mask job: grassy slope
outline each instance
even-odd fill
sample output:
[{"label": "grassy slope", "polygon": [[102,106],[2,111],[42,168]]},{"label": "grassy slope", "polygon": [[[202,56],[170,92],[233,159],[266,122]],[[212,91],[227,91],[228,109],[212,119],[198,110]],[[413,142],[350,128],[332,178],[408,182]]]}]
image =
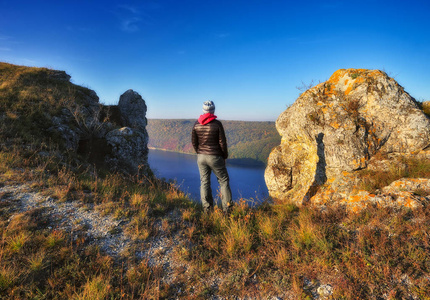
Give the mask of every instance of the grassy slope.
[{"label": "grassy slope", "polygon": [[57,72],[44,68],[32,68],[13,65],[4,63],[0,63],[0,117],[1,121],[0,132],[0,137],[4,140],[17,138],[22,142],[47,143],[51,139],[55,139],[57,144],[62,143],[57,137],[47,134],[46,130],[52,125],[52,120],[51,116],[59,114],[61,109],[72,103],[76,104],[82,101],[84,96],[89,94],[90,90],[70,83],[64,80],[55,79]]},{"label": "grassy slope", "polygon": [[[430,209],[427,205],[419,209],[368,208],[356,214],[348,214],[342,208],[329,207],[323,210],[311,207],[298,207],[287,204],[263,205],[253,210],[242,203],[236,206],[230,216],[225,216],[218,210],[209,215],[202,214],[201,209],[169,186],[155,179],[125,178],[118,174],[101,174],[96,170],[79,168],[75,159],[65,160],[51,151],[52,155],[40,154],[41,140],[22,137],[21,124],[12,117],[16,114],[20,118],[30,102],[42,107],[46,105],[36,93],[36,101],[2,97],[1,127],[17,130],[7,133],[16,143],[0,149],[0,186],[27,183],[31,188],[55,199],[60,204],[65,201],[78,203],[83,209],[94,209],[100,213],[114,216],[128,224],[125,232],[134,242],[131,250],[122,257],[111,257],[90,244],[84,226],[75,234],[49,226],[50,222],[38,208],[21,213],[17,211],[17,201],[6,194],[0,194],[0,298],[19,299],[136,299],[172,298],[203,299],[212,295],[261,297],[275,295],[288,299],[312,299],[320,284],[330,284],[333,299],[413,299],[430,299],[430,242],[428,236],[430,229]],[[164,279],[165,272],[161,266],[149,266],[148,261],[137,256],[137,249],[146,247],[162,237],[172,239],[171,255],[178,263],[173,266],[173,281],[168,285]],[[6,82],[11,96],[21,94],[21,89],[45,91],[43,84],[36,87],[22,83],[16,86]],[[179,210],[180,218],[174,220],[171,216],[173,210]],[[156,224],[161,224],[162,231],[157,230]],[[25,140],[25,145],[16,142]]]}]

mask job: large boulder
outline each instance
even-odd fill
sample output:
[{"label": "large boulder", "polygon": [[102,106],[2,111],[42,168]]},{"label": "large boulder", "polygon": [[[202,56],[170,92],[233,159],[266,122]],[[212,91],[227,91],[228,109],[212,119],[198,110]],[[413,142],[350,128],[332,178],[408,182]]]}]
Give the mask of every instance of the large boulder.
[{"label": "large boulder", "polygon": [[281,144],[272,150],[265,173],[265,178],[271,197],[278,199],[289,199],[298,204],[308,201],[317,194],[321,185],[332,185],[340,198],[345,198],[353,188],[350,174],[367,167],[374,154],[416,153],[430,145],[430,121],[414,99],[394,80],[381,71],[360,69],[342,69],[335,72],[328,81],[319,84],[303,93],[293,104],[277,118],[276,127],[282,138]]}]

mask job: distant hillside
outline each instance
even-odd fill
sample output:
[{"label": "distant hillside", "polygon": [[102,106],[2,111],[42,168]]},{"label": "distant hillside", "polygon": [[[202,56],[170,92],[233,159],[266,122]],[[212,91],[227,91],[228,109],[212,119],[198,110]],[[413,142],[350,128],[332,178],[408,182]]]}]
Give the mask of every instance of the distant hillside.
[{"label": "distant hillside", "polygon": [[[229,150],[230,161],[238,163],[255,163],[266,164],[269,154],[273,147],[279,145],[281,139],[275,128],[275,122],[226,121],[222,120],[226,133]],[[149,119],[147,129],[149,136],[149,147],[177,152],[194,153],[191,143],[191,133],[195,120],[189,119],[166,120],[164,119]]]}]

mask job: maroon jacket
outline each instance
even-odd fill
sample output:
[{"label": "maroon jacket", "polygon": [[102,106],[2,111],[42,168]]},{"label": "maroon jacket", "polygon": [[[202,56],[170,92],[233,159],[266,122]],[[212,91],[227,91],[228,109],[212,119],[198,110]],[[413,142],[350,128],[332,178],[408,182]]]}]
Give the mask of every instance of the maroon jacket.
[{"label": "maroon jacket", "polygon": [[192,143],[196,153],[200,154],[204,154],[221,156],[225,159],[229,158],[228,157],[227,143],[223,126],[221,122],[217,120],[215,115],[208,113],[207,114],[201,115],[194,125],[192,132]]}]

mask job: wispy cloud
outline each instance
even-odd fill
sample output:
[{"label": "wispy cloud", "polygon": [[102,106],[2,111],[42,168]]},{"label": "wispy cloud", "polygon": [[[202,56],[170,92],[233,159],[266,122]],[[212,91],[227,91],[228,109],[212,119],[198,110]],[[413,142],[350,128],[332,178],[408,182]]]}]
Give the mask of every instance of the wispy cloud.
[{"label": "wispy cloud", "polygon": [[140,30],[139,24],[140,22],[140,18],[136,17],[132,17],[125,19],[121,20],[121,28],[123,31],[130,32],[135,32]]},{"label": "wispy cloud", "polygon": [[12,51],[12,49],[7,47],[0,47],[0,51]]},{"label": "wispy cloud", "polygon": [[143,25],[147,25],[152,23],[153,19],[147,11],[156,10],[160,8],[160,6],[154,5],[150,5],[150,2],[145,5],[145,7],[141,6],[136,6],[124,4],[117,6],[116,14],[120,22],[120,29],[125,32],[129,32],[130,33],[139,31]]},{"label": "wispy cloud", "polygon": [[133,6],[127,5],[120,5],[119,4],[118,9],[119,7],[118,16],[120,20],[120,27],[122,31],[129,32],[129,33],[136,32],[140,30],[141,20],[140,13],[139,9]]}]

